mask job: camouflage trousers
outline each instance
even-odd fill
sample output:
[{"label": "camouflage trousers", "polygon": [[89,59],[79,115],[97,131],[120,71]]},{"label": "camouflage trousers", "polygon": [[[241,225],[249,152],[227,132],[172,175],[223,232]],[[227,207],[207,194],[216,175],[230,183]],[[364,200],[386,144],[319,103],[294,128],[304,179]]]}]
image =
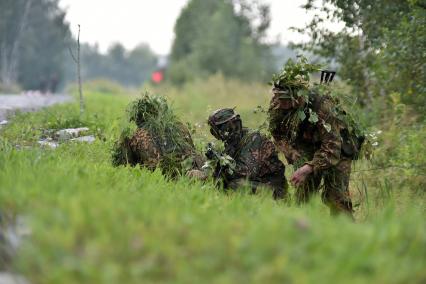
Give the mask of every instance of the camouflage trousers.
[{"label": "camouflage trousers", "polygon": [[351,159],[343,159],[334,167],[311,175],[304,184],[296,189],[296,200],[299,204],[307,202],[313,194],[318,193],[320,190],[321,179],[323,181],[322,201],[330,208],[331,215],[336,215],[340,213],[345,213],[352,217],[353,209],[349,191],[349,184],[351,168]]}]

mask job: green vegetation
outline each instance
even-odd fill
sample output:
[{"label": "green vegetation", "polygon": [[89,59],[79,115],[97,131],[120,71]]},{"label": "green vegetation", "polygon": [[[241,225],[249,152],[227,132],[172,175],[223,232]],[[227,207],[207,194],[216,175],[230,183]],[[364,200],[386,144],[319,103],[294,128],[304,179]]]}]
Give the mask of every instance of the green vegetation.
[{"label": "green vegetation", "polygon": [[[0,206],[3,219],[10,222],[17,216],[23,216],[32,234],[25,240],[13,262],[0,264],[22,274],[33,283],[201,283],[205,282],[224,283],[246,282],[281,283],[423,283],[426,279],[425,184],[424,157],[426,132],[424,125],[413,121],[409,107],[403,105],[396,96],[393,104],[384,108],[382,101],[377,101],[376,111],[361,115],[364,120],[381,122],[370,126],[370,133],[378,144],[373,163],[357,162],[351,181],[351,192],[356,205],[355,224],[344,217],[330,218],[327,207],[317,198],[306,206],[298,207],[291,202],[274,202],[267,191],[253,196],[244,190],[226,193],[214,188],[213,184],[203,184],[183,178],[171,181],[164,178],[160,172],[128,167],[113,168],[109,152],[126,122],[125,111],[127,104],[137,98],[132,95],[105,95],[87,92],[87,112],[80,118],[77,103],[52,107],[37,113],[21,114],[0,132]],[[204,81],[196,81],[186,84],[180,89],[165,85],[156,89],[148,87],[154,93],[167,95],[178,116],[194,126],[196,144],[200,147],[212,139],[205,122],[209,113],[216,108],[237,106],[245,125],[253,127],[263,123],[266,113],[253,114],[256,105],[266,106],[271,96],[268,86],[227,81],[219,75]],[[36,142],[44,130],[88,125],[98,138],[94,144],[65,143],[55,150],[38,147]],[[291,167],[287,167],[287,174],[291,174]]]},{"label": "green vegetation", "polygon": [[175,25],[175,38],[171,53],[171,64],[168,73],[172,82],[179,84],[199,78],[204,78],[217,73],[222,73],[227,77],[258,81],[269,77],[275,69],[271,46],[266,43],[266,32],[270,23],[269,6],[256,1],[238,0],[229,1],[223,0],[191,0],[182,11]]},{"label": "green vegetation", "polygon": [[313,72],[318,72],[320,69],[320,65],[314,64],[309,64],[307,58],[303,56],[299,57],[297,62],[295,62],[291,59],[284,65],[282,69],[278,74],[274,74],[270,83],[273,87],[281,89],[286,90],[290,89],[290,93],[286,94],[295,98],[299,96],[298,90],[305,90],[311,87],[310,81],[310,77]]},{"label": "green vegetation", "polygon": [[[381,97],[386,100],[392,92],[400,92],[402,102],[413,105],[419,113],[424,113],[426,93],[426,53],[421,51],[425,50],[426,38],[426,2],[422,0],[374,0],[341,0],[305,0],[305,10],[315,15],[310,23],[304,27],[296,30],[310,37],[310,41],[298,46],[323,58],[327,59],[328,63],[334,62],[339,64],[337,74],[351,85],[361,104],[368,107],[374,98]],[[332,21],[344,23],[344,28],[338,32],[331,31],[323,24]]]},{"label": "green vegetation", "polygon": [[[115,43],[109,47],[106,54],[101,53],[99,49],[96,45],[92,46],[89,44],[83,44],[81,48],[81,53],[82,71],[85,80],[93,80],[99,78],[103,78],[118,82],[123,85],[137,87],[141,86],[145,82],[150,80],[151,73],[157,68],[158,57],[147,44],[141,44],[130,50],[126,49],[121,43]],[[67,79],[74,80],[74,77]]]},{"label": "green vegetation", "polygon": [[60,9],[58,5],[59,0],[36,0],[32,1],[22,0],[1,0],[0,5],[0,82],[7,89],[15,90],[14,86],[19,85],[25,89],[37,89],[41,91],[55,91],[59,83],[64,77],[67,64],[66,59],[68,55],[68,46],[70,43],[71,35],[69,27],[65,20],[65,12]]},{"label": "green vegetation", "polygon": [[[75,80],[75,64],[68,49],[76,50],[74,45],[76,41],[71,34],[72,27],[65,20],[67,11],[59,7],[59,0],[1,0],[0,6],[0,92],[18,92],[21,88],[27,90],[38,90],[42,92],[57,92],[64,83]],[[127,50],[119,43],[111,45],[106,54],[101,53],[98,46],[82,43],[81,48],[81,70],[84,81],[99,78],[113,80],[125,85],[138,87],[150,78],[151,73],[157,68],[158,57],[147,44],[140,44],[131,50]],[[86,27],[82,26],[83,35]]]},{"label": "green vegetation", "polygon": [[[333,219],[318,197],[300,208],[292,200],[275,202],[267,191],[252,195],[247,188],[232,193],[219,190],[210,182],[203,184],[184,177],[171,180],[164,177],[159,169],[154,171],[128,166],[113,167],[111,157],[115,141],[131,133],[125,111],[128,104],[140,97],[117,84],[102,80],[88,82],[85,86],[86,112],[80,116],[77,103],[51,107],[36,113],[21,113],[0,130],[0,235],[19,218],[32,233],[24,239],[13,259],[6,259],[0,237],[0,270],[6,269],[23,275],[32,283],[282,283],[426,283],[426,199],[425,56],[425,5],[423,0],[396,1],[380,0],[306,0],[305,8],[317,14],[306,28],[299,29],[312,40],[299,46],[304,50],[338,65],[337,74],[342,80],[333,91],[365,129],[374,151],[371,161],[355,161],[352,172],[350,190],[355,208],[356,223],[342,216]],[[265,124],[267,106],[271,97],[269,86],[256,83],[269,77],[276,67],[272,59],[274,54],[285,54],[264,41],[270,19],[268,6],[249,0],[191,0],[183,10],[175,26],[176,37],[167,74],[174,85],[146,86],[149,92],[166,96],[175,115],[189,124],[196,147],[200,150],[213,138],[208,132],[207,117],[216,108],[236,106],[245,126],[255,128]],[[71,38],[64,11],[58,9],[58,0],[0,1],[0,88],[9,92],[21,88],[53,89],[66,75],[66,66],[74,69],[67,48]],[[129,85],[138,86],[156,66],[156,56],[144,44],[128,52],[118,43],[103,56],[95,47],[82,45],[83,71],[86,79],[105,77]],[[55,129],[87,126],[97,140],[91,144],[65,142],[55,149],[41,147],[37,141]],[[284,73],[273,78],[278,87],[281,80],[298,79],[297,88],[305,86],[310,65],[293,65],[302,68],[305,76],[297,78]],[[324,29],[323,23],[328,20],[342,21],[346,28],[337,33]],[[286,173],[289,177],[294,169],[287,165]],[[132,112],[135,123],[139,120],[137,112]]]}]

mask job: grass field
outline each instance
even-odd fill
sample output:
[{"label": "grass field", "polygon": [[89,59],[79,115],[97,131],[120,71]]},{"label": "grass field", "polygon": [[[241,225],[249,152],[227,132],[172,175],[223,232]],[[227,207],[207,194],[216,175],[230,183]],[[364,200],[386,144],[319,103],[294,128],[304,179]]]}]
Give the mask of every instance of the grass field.
[{"label": "grass field", "polygon": [[[110,150],[122,127],[125,107],[135,96],[92,92],[86,92],[87,111],[83,117],[79,117],[77,103],[52,107],[37,113],[18,115],[13,122],[0,132],[0,211],[7,223],[21,216],[32,233],[25,239],[13,261],[0,266],[23,275],[32,283],[392,283],[426,283],[426,233],[424,188],[414,188],[424,184],[424,175],[411,170],[385,172],[369,171],[366,163],[357,164],[350,184],[356,206],[356,223],[342,217],[332,218],[318,197],[303,207],[288,203],[273,201],[269,192],[252,195],[244,191],[227,193],[215,189],[212,184],[201,184],[184,178],[174,181],[165,180],[159,171],[152,173],[143,169],[126,167],[112,168],[110,161]],[[205,120],[209,113],[218,107],[237,106],[246,125],[254,127],[262,123],[265,118],[263,114],[254,114],[253,109],[259,105],[266,107],[269,100],[267,85],[241,85],[216,77],[207,82],[198,82],[179,89],[164,86],[156,91],[169,97],[181,118],[195,125],[197,146],[213,139],[208,133]],[[54,150],[38,147],[36,142],[44,129],[55,129],[88,125],[99,139],[93,144],[66,143]],[[393,157],[395,161],[417,159],[411,147],[422,150],[421,142],[426,133],[424,127],[407,138],[413,143],[403,146],[407,155]],[[391,133],[384,131],[381,142],[386,149],[393,145]],[[377,156],[385,160],[387,156],[383,149]],[[287,176],[292,172],[291,167],[287,167]]]}]

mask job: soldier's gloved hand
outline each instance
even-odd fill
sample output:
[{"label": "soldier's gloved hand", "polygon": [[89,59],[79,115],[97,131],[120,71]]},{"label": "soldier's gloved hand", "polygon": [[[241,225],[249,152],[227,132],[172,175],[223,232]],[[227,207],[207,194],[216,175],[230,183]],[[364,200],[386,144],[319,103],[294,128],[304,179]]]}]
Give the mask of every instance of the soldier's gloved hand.
[{"label": "soldier's gloved hand", "polygon": [[205,153],[206,158],[210,160],[212,160],[214,158],[214,154],[212,150],[213,149],[207,149]]},{"label": "soldier's gloved hand", "polygon": [[306,180],[310,173],[311,174],[313,172],[313,168],[311,165],[305,164],[294,173],[291,178],[291,183],[295,186],[301,186]]},{"label": "soldier's gloved hand", "polygon": [[206,180],[208,177],[208,175],[204,172],[203,171],[194,169],[195,170],[191,170],[186,173],[186,177],[187,175],[188,177],[200,180]]}]

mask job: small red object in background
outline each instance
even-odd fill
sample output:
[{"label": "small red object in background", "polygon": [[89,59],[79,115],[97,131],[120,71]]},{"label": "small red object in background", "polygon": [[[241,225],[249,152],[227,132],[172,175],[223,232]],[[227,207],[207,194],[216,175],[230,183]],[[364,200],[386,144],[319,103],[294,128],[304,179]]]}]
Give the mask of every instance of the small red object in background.
[{"label": "small red object in background", "polygon": [[162,82],[164,78],[164,75],[162,71],[156,71],[152,73],[151,79],[153,82],[158,84]]}]

